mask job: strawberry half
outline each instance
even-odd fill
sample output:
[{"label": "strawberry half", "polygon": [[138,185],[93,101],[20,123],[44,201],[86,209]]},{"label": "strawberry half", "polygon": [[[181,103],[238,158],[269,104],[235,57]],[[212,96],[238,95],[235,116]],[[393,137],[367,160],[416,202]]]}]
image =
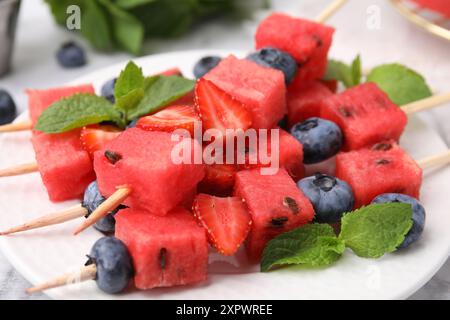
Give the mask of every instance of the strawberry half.
[{"label": "strawberry half", "polygon": [[198,111],[202,120],[204,129],[210,129],[214,128],[219,130],[224,133],[226,129],[242,129],[244,130],[250,128],[252,124],[252,118],[250,113],[244,105],[240,102],[208,80],[201,78],[197,83],[195,90],[195,100]]},{"label": "strawberry half", "polygon": [[172,132],[177,129],[185,129],[189,131],[192,137],[194,133],[194,126],[195,122],[201,122],[200,118],[196,111],[194,106],[186,105],[175,105],[166,108],[154,114],[140,118],[137,123],[136,126],[141,129],[151,131],[159,131]]},{"label": "strawberry half", "polygon": [[199,190],[206,193],[215,195],[226,196],[230,194],[234,186],[235,176],[237,169],[235,165],[227,164],[214,164],[210,165],[205,165],[205,177],[201,182],[199,186]]},{"label": "strawberry half", "polygon": [[235,197],[221,198],[204,194],[198,194],[194,200],[193,209],[195,216],[203,227],[207,230],[210,243],[223,255],[231,255],[235,254],[239,247],[245,240],[250,230],[251,224],[251,218],[246,206],[241,198]]},{"label": "strawberry half", "polygon": [[121,130],[113,126],[107,125],[98,125],[94,126],[84,127],[81,131],[80,139],[86,151],[93,157],[94,152],[100,150],[108,142],[112,140],[121,134]]}]

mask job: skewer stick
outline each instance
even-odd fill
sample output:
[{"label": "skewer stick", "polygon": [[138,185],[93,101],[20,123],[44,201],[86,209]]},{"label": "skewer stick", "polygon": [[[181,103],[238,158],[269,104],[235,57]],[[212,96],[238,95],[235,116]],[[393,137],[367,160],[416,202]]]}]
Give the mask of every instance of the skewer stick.
[{"label": "skewer stick", "polygon": [[82,268],[82,269],[77,272],[72,273],[68,273],[64,275],[54,278],[46,282],[30,288],[25,291],[29,294],[46,290],[71,284],[83,282],[89,280],[94,280],[96,277],[97,269],[95,264],[91,264]]},{"label": "skewer stick", "polygon": [[450,162],[450,150],[445,151],[445,152],[425,158],[418,161],[417,160],[417,164],[423,169],[426,169],[435,166],[446,164]]},{"label": "skewer stick", "polygon": [[95,223],[102,218],[108,215],[112,211],[118,207],[128,196],[131,192],[131,188],[124,186],[126,187],[120,187],[94,211],[91,214],[74,232],[74,235],[77,235]]},{"label": "skewer stick", "polygon": [[324,23],[334,14],[348,1],[346,0],[335,0],[316,17],[315,21],[320,23]]},{"label": "skewer stick", "polygon": [[29,173],[37,172],[38,171],[38,167],[37,163],[33,162],[35,163],[29,163],[3,169],[0,170],[0,177],[8,177],[26,174]]},{"label": "skewer stick", "polygon": [[401,109],[408,115],[434,107],[443,104],[450,102],[450,92],[442,94],[436,95],[417,101],[401,106]]},{"label": "skewer stick", "polygon": [[11,132],[24,131],[31,130],[32,128],[32,124],[31,120],[24,120],[26,121],[19,122],[3,125],[0,126],[0,132]]},{"label": "skewer stick", "polygon": [[75,206],[60,212],[48,214],[15,227],[13,227],[5,231],[0,232],[0,236],[26,231],[43,227],[62,223],[71,220],[85,216],[88,212],[87,209],[80,205]]}]

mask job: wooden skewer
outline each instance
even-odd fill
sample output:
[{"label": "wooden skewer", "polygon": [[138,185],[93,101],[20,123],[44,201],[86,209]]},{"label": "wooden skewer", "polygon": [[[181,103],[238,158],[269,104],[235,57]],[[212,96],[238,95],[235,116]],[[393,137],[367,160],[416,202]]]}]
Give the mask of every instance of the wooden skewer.
[{"label": "wooden skewer", "polygon": [[417,101],[401,106],[401,109],[408,115],[434,107],[440,105],[450,102],[450,92],[442,94],[436,95]]},{"label": "wooden skewer", "polygon": [[445,152],[425,158],[417,161],[417,163],[422,169],[426,169],[435,166],[443,165],[449,163],[450,161],[450,150],[445,151]]},{"label": "wooden skewer", "polygon": [[0,232],[0,236],[8,235],[11,234],[30,230],[52,225],[58,224],[78,218],[85,216],[88,212],[86,208],[85,208],[80,204],[60,212],[48,214],[15,227],[13,227],[5,231]]},{"label": "wooden skewer", "polygon": [[46,290],[71,284],[83,282],[89,280],[94,280],[96,277],[97,269],[95,264],[91,264],[82,268],[82,269],[77,272],[73,273],[68,273],[64,275],[57,277],[46,282],[30,288],[25,291],[29,294]]},{"label": "wooden skewer", "polygon": [[97,222],[97,221],[106,216],[112,211],[118,207],[128,197],[131,192],[131,188],[125,186],[123,187],[119,187],[114,193],[92,212],[90,216],[74,231],[74,235],[77,235],[83,231]]},{"label": "wooden skewer", "polygon": [[32,128],[32,124],[31,120],[24,120],[26,121],[19,122],[3,125],[0,126],[0,132],[11,132],[24,131],[31,130]]},{"label": "wooden skewer", "polygon": [[24,164],[0,170],[0,177],[8,177],[26,174],[29,173],[37,172],[38,170],[38,166],[36,162],[32,163]]},{"label": "wooden skewer", "polygon": [[315,21],[320,23],[324,23],[343,6],[347,1],[348,0],[335,0],[316,17]]}]

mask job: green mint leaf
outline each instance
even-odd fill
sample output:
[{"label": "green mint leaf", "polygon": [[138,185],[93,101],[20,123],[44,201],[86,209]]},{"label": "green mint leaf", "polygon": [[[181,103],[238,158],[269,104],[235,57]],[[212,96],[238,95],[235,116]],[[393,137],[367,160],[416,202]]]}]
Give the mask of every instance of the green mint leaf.
[{"label": "green mint leaf", "polygon": [[81,15],[81,32],[84,37],[88,40],[95,49],[102,50],[109,50],[114,48],[114,44],[110,27],[107,14],[102,6],[96,1],[84,1],[84,7],[82,7]]},{"label": "green mint leaf", "polygon": [[134,8],[140,6],[149,4],[149,3],[157,1],[158,0],[116,0],[115,2],[117,6],[118,6],[124,9],[129,9]]},{"label": "green mint leaf", "polygon": [[140,53],[145,31],[143,23],[129,13],[118,6],[110,0],[98,0],[107,10],[110,16],[112,31],[115,43],[122,48],[136,55]]},{"label": "green mint leaf", "polygon": [[402,105],[429,97],[432,93],[424,78],[419,74],[403,65],[393,63],[395,64],[387,64],[376,67],[372,70],[367,77],[367,82],[375,82],[383,91],[387,93],[391,100],[398,105]]},{"label": "green mint leaf", "polygon": [[326,74],[324,78],[326,80],[336,80],[343,83],[346,88],[349,88],[357,85],[361,83],[362,70],[361,65],[361,60],[359,55],[353,60],[351,66],[343,62],[335,60],[329,60]]},{"label": "green mint leaf", "polygon": [[125,68],[120,74],[116,82],[114,94],[115,94],[116,104],[121,110],[126,111],[135,108],[144,97],[145,79],[141,68],[137,66],[134,62],[130,61]]},{"label": "green mint leaf", "polygon": [[54,103],[42,113],[37,122],[35,129],[47,133],[61,133],[92,124],[96,124],[105,121],[112,121],[123,127],[122,115],[109,101],[102,97],[88,94],[76,94],[70,97],[62,99]]},{"label": "green mint leaf", "polygon": [[393,252],[403,241],[405,236],[412,226],[412,208],[410,204],[400,203],[388,203],[386,204],[373,204],[354,211],[347,214],[342,218],[339,239],[345,242],[345,245],[353,250],[355,254],[361,257],[374,258],[380,257],[387,253]]},{"label": "green mint leaf", "polygon": [[314,267],[330,265],[339,259],[345,249],[345,245],[343,241],[339,240],[336,236],[331,226],[324,224],[310,224],[280,235],[269,242],[263,252],[261,264],[261,271],[264,272],[268,271],[275,266],[292,265],[302,265],[310,267]]},{"label": "green mint leaf", "polygon": [[146,78],[144,88],[144,97],[135,108],[128,110],[128,119],[135,119],[141,116],[156,112],[157,111],[192,91],[195,85],[195,81],[178,76],[155,76]]}]

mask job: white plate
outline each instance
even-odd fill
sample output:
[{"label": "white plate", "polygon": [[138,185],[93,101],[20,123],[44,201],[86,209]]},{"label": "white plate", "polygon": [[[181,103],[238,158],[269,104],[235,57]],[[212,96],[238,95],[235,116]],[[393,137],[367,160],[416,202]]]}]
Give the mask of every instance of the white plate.
[{"label": "white plate", "polygon": [[[97,289],[94,280],[45,292],[52,298],[61,299],[210,299],[393,299],[406,298],[428,281],[447,259],[450,251],[450,215],[447,210],[450,206],[450,168],[442,168],[430,172],[426,172],[422,189],[422,201],[427,211],[427,224],[421,240],[413,247],[400,253],[390,254],[378,260],[363,259],[357,257],[349,251],[332,267],[321,269],[306,269],[296,268],[268,273],[258,273],[256,268],[234,268],[232,264],[216,262],[211,264],[209,281],[195,286],[153,290],[146,292],[135,291],[120,295],[107,295]],[[18,271],[31,282],[35,284],[65,272],[77,270],[85,261],[85,256],[101,234],[92,229],[76,237],[70,234],[81,221],[77,220],[64,224],[0,239],[0,246],[4,254]],[[76,204],[76,201],[54,204],[49,202],[38,173],[16,177],[0,179],[0,203],[3,211],[0,215],[0,229],[19,224],[46,213]],[[414,116],[410,121],[401,144],[417,159],[446,150],[445,145],[436,132]],[[219,51],[187,51],[150,56],[134,60],[144,69],[146,74],[152,74],[178,65],[186,75],[190,75],[194,63],[202,56],[213,53],[225,56],[229,52]],[[28,133],[1,134],[0,141],[0,168],[33,161],[34,157]],[[99,71],[77,80],[73,83],[93,82],[98,90],[103,83],[118,74],[125,62]],[[219,258],[215,253],[210,260]]]}]

